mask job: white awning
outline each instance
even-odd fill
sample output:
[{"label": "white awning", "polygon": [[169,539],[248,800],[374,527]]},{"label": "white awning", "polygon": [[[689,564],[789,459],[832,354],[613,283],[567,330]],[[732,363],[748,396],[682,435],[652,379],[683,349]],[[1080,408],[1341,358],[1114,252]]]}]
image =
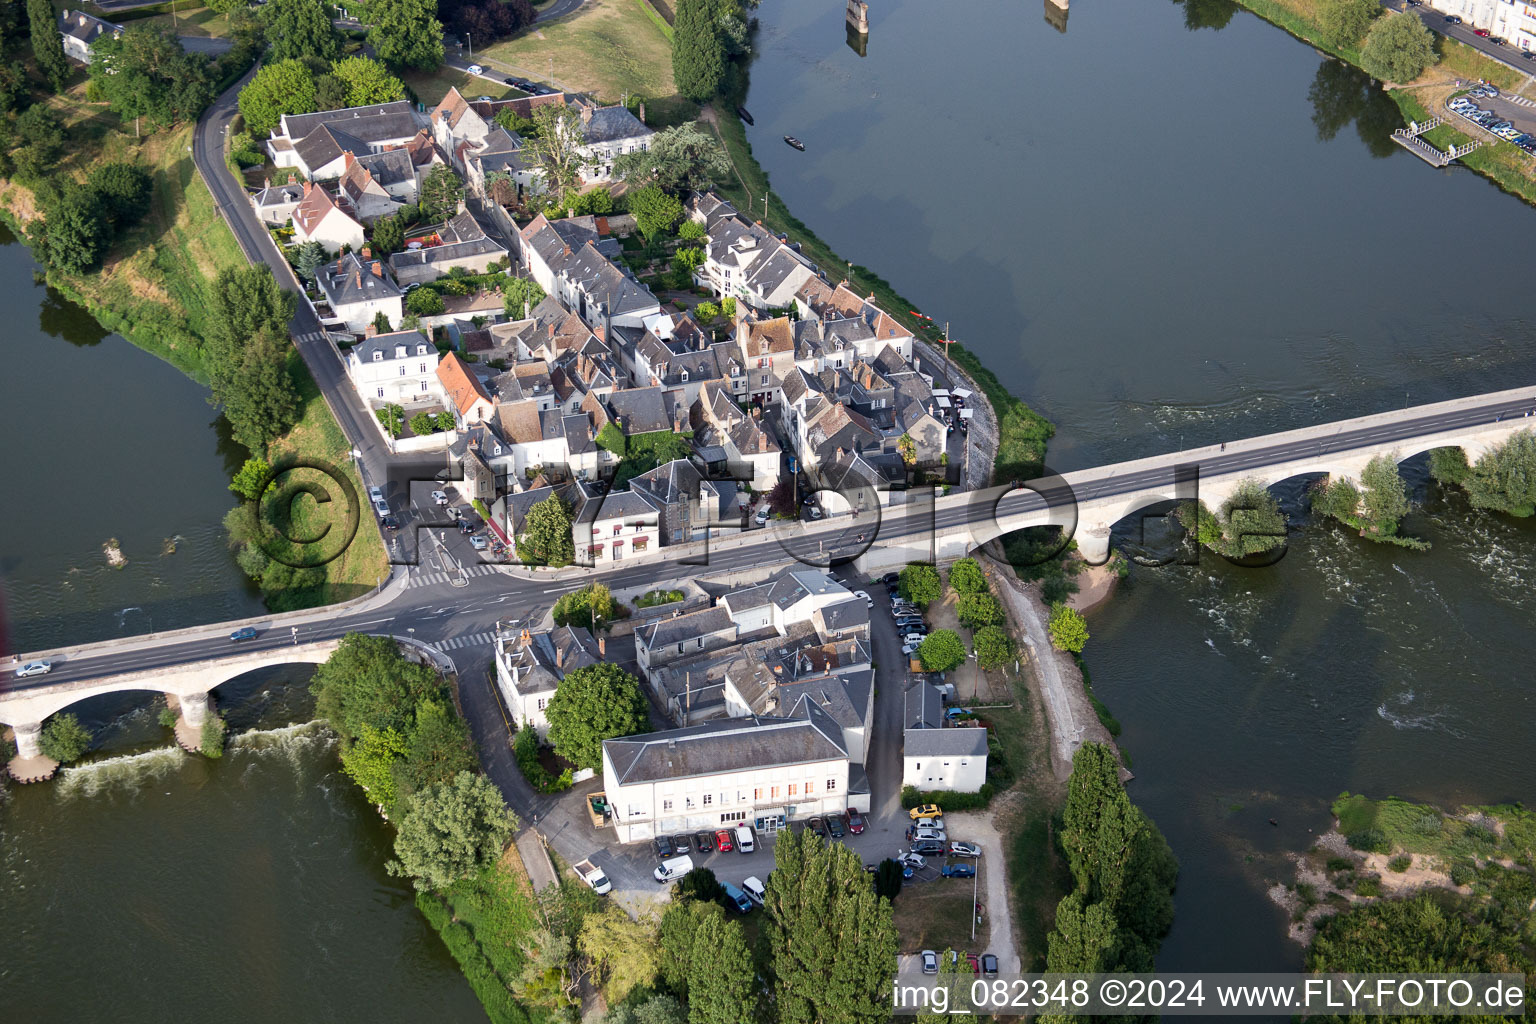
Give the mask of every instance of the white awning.
[{"label": "white awning", "polygon": [[968,420],[974,416],[975,409],[971,408],[964,408],[959,410],[959,414],[960,418]]},{"label": "white awning", "polygon": [[961,387],[956,387],[952,393],[956,396],[962,398],[968,398],[972,396],[973,392],[967,388]]}]

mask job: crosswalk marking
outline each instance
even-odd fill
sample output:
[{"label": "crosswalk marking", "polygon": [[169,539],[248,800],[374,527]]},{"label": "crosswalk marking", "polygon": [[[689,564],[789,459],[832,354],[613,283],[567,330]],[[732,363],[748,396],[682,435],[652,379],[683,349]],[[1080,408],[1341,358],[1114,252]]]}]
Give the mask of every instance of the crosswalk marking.
[{"label": "crosswalk marking", "polygon": [[478,646],[492,643],[495,637],[494,631],[486,631],[478,633],[451,638],[432,645],[440,651],[445,652],[471,646]]},{"label": "crosswalk marking", "polygon": [[[406,584],[407,589],[446,583],[451,577],[457,577],[457,572],[449,572],[440,571],[410,576]],[[464,568],[464,574],[469,577],[476,577],[488,575],[498,571],[497,565],[486,563],[481,563]]]}]

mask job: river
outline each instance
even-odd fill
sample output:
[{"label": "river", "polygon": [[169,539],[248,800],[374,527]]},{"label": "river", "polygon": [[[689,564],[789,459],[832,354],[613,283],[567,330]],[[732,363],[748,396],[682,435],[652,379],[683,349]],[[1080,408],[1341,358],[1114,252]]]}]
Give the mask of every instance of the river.
[{"label": "river", "polygon": [[[392,833],[338,770],[330,738],[312,725],[306,666],[242,675],[214,691],[234,735],[224,759],[210,762],[172,748],[144,692],[84,701],[72,708],[98,735],[101,748],[50,784],[11,787],[0,799],[0,896],[10,939],[0,973],[0,1003],[8,1020],[37,1022],[207,1020],[264,1024],[276,1020],[485,1020],[481,1007],[435,933],[415,909],[410,885],[385,873]],[[0,226],[0,299],[18,315],[6,338],[9,443],[0,452],[9,498],[0,509],[0,568],[14,649],[31,650],[259,614],[262,605],[225,550],[221,519],[233,502],[226,482],[245,454],[228,439],[201,385],[98,326],[85,311],[33,281],[30,252]],[[115,537],[128,564],[109,568],[101,545]]]},{"label": "river", "polygon": [[[1050,462],[1062,470],[1531,380],[1536,294],[1527,284],[1532,211],[1464,171],[1435,172],[1387,142],[1396,110],[1357,76],[1241,11],[1218,30],[1191,31],[1174,3],[1081,0],[1062,35],[1035,7],[982,0],[960,7],[894,0],[875,6],[866,58],[845,45],[841,8],[824,0],[775,0],[760,7],[749,134],[787,205],[846,257],[879,270],[1060,427]],[[1244,572],[1207,558],[1201,566],[1141,570],[1092,620],[1088,656],[1099,692],[1119,717],[1138,778],[1131,792],[1166,832],[1184,867],[1163,969],[1288,969],[1300,960],[1263,888],[1286,871],[1278,855],[1327,825],[1327,802],[1342,788],[1443,802],[1527,799],[1536,791],[1528,646],[1536,540],[1532,526],[1478,513],[1426,483],[1419,464],[1408,467],[1423,508],[1408,525],[1436,544],[1426,555],[1369,546],[1335,528],[1300,526],[1299,481],[1283,489],[1298,526],[1278,567]],[[167,752],[153,714],[127,696],[79,708],[104,737],[103,761],[67,771],[56,785],[14,788],[0,811],[0,894],[13,939],[0,990],[16,1020],[305,1019],[481,1019],[474,998],[398,882],[383,873],[388,832],[334,769],[334,753],[319,734],[289,726],[308,717],[299,673],[244,676],[218,692],[238,735],[221,762]],[[0,244],[0,295],[40,318],[9,333],[9,420],[43,439],[0,453],[14,486],[1,516],[0,552],[15,646],[33,649],[257,613],[260,605],[222,549],[225,484],[240,455],[220,433],[203,389],[33,284],[26,250]],[[117,537],[129,564],[108,569],[100,545]]]},{"label": "river", "polygon": [[[1074,2],[1062,33],[1053,5],[979,0],[959,6],[912,0],[872,2],[866,57],[847,44],[840,5],[822,0],[777,0],[759,7],[748,135],[777,195],[843,257],[876,270],[1059,427],[1048,461],[1062,471],[1530,382],[1536,363],[1536,290],[1528,286],[1536,212],[1462,168],[1436,172],[1389,141],[1398,110],[1362,76],[1222,0]],[[1136,774],[1131,795],[1161,826],[1182,863],[1175,925],[1158,963],[1163,970],[1286,970],[1301,963],[1281,913],[1263,895],[1269,882],[1295,880],[1283,857],[1329,826],[1328,803],[1343,789],[1450,804],[1536,797],[1536,689],[1528,664],[1536,526],[1482,513],[1427,482],[1421,458],[1404,467],[1421,507],[1407,527],[1435,543],[1427,554],[1369,545],[1334,527],[1305,523],[1301,480],[1280,488],[1294,525],[1288,555],[1270,570],[1240,570],[1207,556],[1198,567],[1137,568],[1115,599],[1091,615],[1088,659],[1097,691],[1120,720]]]}]

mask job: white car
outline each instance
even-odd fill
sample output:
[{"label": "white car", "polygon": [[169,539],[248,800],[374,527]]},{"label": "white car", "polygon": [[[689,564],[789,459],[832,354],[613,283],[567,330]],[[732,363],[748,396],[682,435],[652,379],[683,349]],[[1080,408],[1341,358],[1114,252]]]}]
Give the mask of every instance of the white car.
[{"label": "white car", "polygon": [[16,669],[15,674],[16,678],[22,678],[46,674],[51,671],[51,662],[45,659],[40,659],[27,662]]},{"label": "white car", "polygon": [[765,525],[769,517],[769,510],[765,507],[758,510],[755,517],[756,522],[760,526]]},{"label": "white car", "polygon": [[902,640],[905,645],[919,645],[923,642],[925,635],[921,633],[907,633]]},{"label": "white car", "polygon": [[947,841],[947,833],[941,829],[927,828],[922,828],[915,831],[912,838],[912,842],[918,842],[926,840],[945,842]]},{"label": "white car", "polygon": [[449,504],[449,500],[447,495],[444,491],[438,490],[433,490],[430,496],[437,506],[445,506]]},{"label": "white car", "polygon": [[373,502],[373,507],[377,515],[382,518],[386,517],[391,513],[388,505],[383,499],[378,499]]},{"label": "white car", "polygon": [[978,858],[983,854],[978,844],[956,841],[949,843],[949,851],[951,856]]},{"label": "white car", "polygon": [[484,74],[484,70],[479,64],[472,64],[467,69],[467,73],[471,75],[478,76]]},{"label": "white car", "polygon": [[920,648],[920,643],[906,643],[902,648],[902,654],[909,656],[915,654]]},{"label": "white car", "polygon": [[870,596],[864,591],[860,590],[853,592],[852,596],[856,598],[861,598],[865,601],[867,608],[872,609],[873,607],[873,602]]},{"label": "white car", "polygon": [[899,864],[916,869],[925,867],[926,861],[922,855],[910,852],[906,852],[895,858]]},{"label": "white car", "polygon": [[478,551],[484,551],[488,546],[488,541],[486,537],[479,534],[471,536],[470,541],[472,548]]},{"label": "white car", "polygon": [[371,486],[368,491],[370,500],[374,502],[379,502],[384,500],[384,492],[382,487],[378,486]]},{"label": "white car", "polygon": [[818,520],[822,517],[822,513],[820,509],[814,505],[809,505],[807,509],[810,520]]},{"label": "white car", "polygon": [[921,817],[913,821],[912,827],[919,829],[934,829],[943,830],[945,827],[941,818],[937,817]]},{"label": "white car", "polygon": [[924,950],[920,952],[921,967],[922,973],[930,975],[937,975],[939,970],[938,955],[932,950]]}]

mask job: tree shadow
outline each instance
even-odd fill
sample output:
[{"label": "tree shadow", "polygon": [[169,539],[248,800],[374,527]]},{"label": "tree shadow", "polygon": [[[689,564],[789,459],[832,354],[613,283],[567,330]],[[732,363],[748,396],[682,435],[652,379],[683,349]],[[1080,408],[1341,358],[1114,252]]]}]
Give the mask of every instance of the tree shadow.
[{"label": "tree shadow", "polygon": [[1398,148],[1391,140],[1392,132],[1402,126],[1401,112],[1393,100],[1362,71],[1339,60],[1325,59],[1320,63],[1308,94],[1313,109],[1311,118],[1319,141],[1332,141],[1349,123],[1354,123],[1358,136],[1372,157],[1380,159],[1393,155]]},{"label": "tree shadow", "polygon": [[1183,7],[1185,26],[1188,31],[1197,31],[1201,29],[1221,30],[1227,26],[1239,8],[1235,0],[1172,0]]}]

